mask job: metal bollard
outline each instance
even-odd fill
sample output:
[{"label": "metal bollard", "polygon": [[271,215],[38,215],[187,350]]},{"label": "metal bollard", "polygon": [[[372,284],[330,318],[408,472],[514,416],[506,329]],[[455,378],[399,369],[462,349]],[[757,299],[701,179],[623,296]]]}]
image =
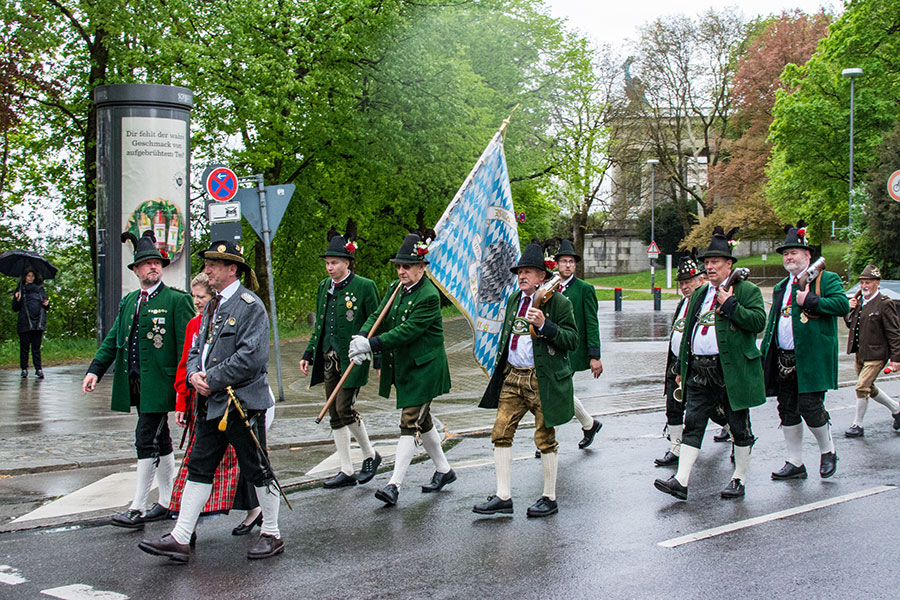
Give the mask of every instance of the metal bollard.
[{"label": "metal bollard", "polygon": [[622,288],[614,288],[614,301],[615,311],[620,312],[622,311]]},{"label": "metal bollard", "polygon": [[654,311],[661,311],[661,287],[653,287],[653,301]]}]

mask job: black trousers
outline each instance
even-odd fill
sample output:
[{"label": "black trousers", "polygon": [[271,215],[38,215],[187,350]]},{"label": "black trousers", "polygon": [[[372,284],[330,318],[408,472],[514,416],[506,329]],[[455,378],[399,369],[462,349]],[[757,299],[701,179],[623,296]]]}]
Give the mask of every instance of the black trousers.
[{"label": "black trousers", "polygon": [[20,349],[20,366],[21,370],[27,370],[28,366],[28,362],[29,348],[31,353],[33,364],[36,370],[42,369],[41,348],[43,331],[35,330],[19,333]]},{"label": "black trousers", "polygon": [[[237,510],[250,510],[259,507],[258,498],[253,483],[246,478],[243,471],[241,469],[236,486],[232,509]],[[265,412],[256,419],[254,424],[254,428],[260,443],[263,448],[267,448],[265,421]]]},{"label": "black trousers", "polygon": [[695,368],[691,362],[684,392],[685,410],[682,440],[683,445],[700,448],[708,422],[710,418],[720,424],[724,423],[729,426],[736,446],[746,447],[752,446],[755,440],[752,433],[749,413],[749,409],[733,410],[728,399],[720,366],[716,365],[719,377],[706,377]]},{"label": "black trousers", "polygon": [[[783,426],[790,426],[799,425],[803,420],[811,428],[821,427],[830,421],[830,417],[824,406],[825,391],[799,393],[796,369],[795,368],[787,372],[778,371],[777,392],[778,412]],[[778,351],[783,356],[782,361],[793,365],[793,351]]]},{"label": "black trousers", "polygon": [[683,400],[680,402],[675,400],[674,395],[679,386],[676,382],[676,377],[680,372],[680,364],[677,358],[670,351],[668,363],[672,366],[666,373],[665,380],[666,412],[667,425],[682,425],[684,421],[685,406]]},{"label": "black trousers", "polygon": [[[273,477],[264,466],[265,458],[261,456],[247,428],[235,410],[230,411],[226,431],[218,431],[219,419],[208,420],[206,416],[205,399],[197,398],[201,403],[201,409],[198,413],[195,428],[195,438],[188,464],[188,472],[187,479],[194,482],[211,484],[217,467],[221,461],[229,444],[234,448],[238,461],[241,474],[248,482],[257,487],[265,486]],[[260,428],[264,428],[265,411],[245,411],[252,423],[261,422]],[[263,439],[259,441],[264,453]]]},{"label": "black trousers", "polygon": [[173,446],[168,423],[168,412],[157,413],[141,412],[140,403],[140,376],[132,374],[129,377],[129,387],[132,403],[137,407],[138,419],[135,431],[135,446],[138,459],[155,458],[173,453]]}]

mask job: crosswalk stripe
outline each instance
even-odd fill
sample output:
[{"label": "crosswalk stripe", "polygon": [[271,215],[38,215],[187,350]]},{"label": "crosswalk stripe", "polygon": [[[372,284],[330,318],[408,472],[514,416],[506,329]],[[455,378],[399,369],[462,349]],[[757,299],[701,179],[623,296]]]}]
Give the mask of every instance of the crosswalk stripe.
[{"label": "crosswalk stripe", "polygon": [[11,585],[15,585],[27,582],[25,578],[20,575],[18,569],[15,568],[8,565],[0,565],[0,583]]},{"label": "crosswalk stripe", "polygon": [[128,600],[128,596],[120,593],[108,591],[96,590],[91,586],[83,584],[73,584],[40,591],[42,594],[64,600]]}]

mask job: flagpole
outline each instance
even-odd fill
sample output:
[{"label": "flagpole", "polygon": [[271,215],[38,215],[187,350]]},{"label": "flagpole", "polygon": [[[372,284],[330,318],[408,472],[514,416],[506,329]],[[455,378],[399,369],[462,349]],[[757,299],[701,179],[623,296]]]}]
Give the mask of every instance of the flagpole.
[{"label": "flagpole", "polygon": [[509,115],[502,123],[500,127],[499,132],[503,137],[505,142],[505,131],[507,126],[508,126],[513,115],[516,111],[519,108],[520,104],[516,104]]}]

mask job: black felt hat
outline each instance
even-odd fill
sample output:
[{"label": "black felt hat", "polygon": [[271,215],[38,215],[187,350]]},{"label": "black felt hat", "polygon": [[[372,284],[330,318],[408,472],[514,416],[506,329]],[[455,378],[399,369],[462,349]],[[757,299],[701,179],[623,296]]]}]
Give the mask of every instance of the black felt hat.
[{"label": "black felt hat", "polygon": [[676,280],[681,281],[688,280],[701,275],[705,273],[705,269],[703,265],[697,261],[694,250],[692,252],[681,257],[677,269]]},{"label": "black felt hat", "polygon": [[395,257],[388,260],[395,263],[422,264],[430,264],[426,258],[428,251],[427,245],[417,233],[411,233],[406,235]]},{"label": "black felt hat", "polygon": [[328,233],[329,247],[320,257],[337,257],[349,259],[355,259],[356,244],[344,236],[338,234],[336,230],[332,227]]},{"label": "black felt hat", "polygon": [[242,247],[232,240],[213,241],[208,249],[200,251],[197,253],[202,259],[219,260],[235,264],[238,268],[238,273],[244,272],[245,277],[245,286],[252,291],[258,290],[258,281],[254,271],[245,261],[242,255]]},{"label": "black felt hat", "polygon": [[804,249],[811,252],[806,236],[806,229],[807,225],[805,221],[800,220],[795,227],[789,224],[785,226],[786,237],[784,243],[775,250],[779,253],[783,253],[785,249],[795,248]]},{"label": "black felt hat", "polygon": [[699,254],[697,258],[701,259],[720,257],[730,259],[734,264],[738,259],[732,255],[732,245],[737,243],[734,238],[740,227],[733,228],[726,234],[721,226],[715,226],[709,247],[703,253]]},{"label": "black felt hat", "polygon": [[555,258],[558,261],[561,256],[573,256],[576,262],[580,262],[582,258],[576,251],[572,243],[567,239],[563,239],[560,243]]},{"label": "black felt hat", "polygon": [[126,267],[133,271],[134,266],[144,261],[152,259],[156,259],[161,261],[163,267],[170,265],[170,260],[165,250],[160,250],[157,246],[157,242],[154,233],[150,230],[146,230],[139,239],[132,233],[127,231],[121,234],[120,238],[122,242],[131,241],[134,249],[133,262]]},{"label": "black felt hat", "polygon": [[552,273],[547,267],[545,262],[543,249],[540,243],[532,242],[525,249],[517,265],[509,269],[513,273],[517,273],[519,268],[526,267],[530,267],[544,271],[548,276]]}]

